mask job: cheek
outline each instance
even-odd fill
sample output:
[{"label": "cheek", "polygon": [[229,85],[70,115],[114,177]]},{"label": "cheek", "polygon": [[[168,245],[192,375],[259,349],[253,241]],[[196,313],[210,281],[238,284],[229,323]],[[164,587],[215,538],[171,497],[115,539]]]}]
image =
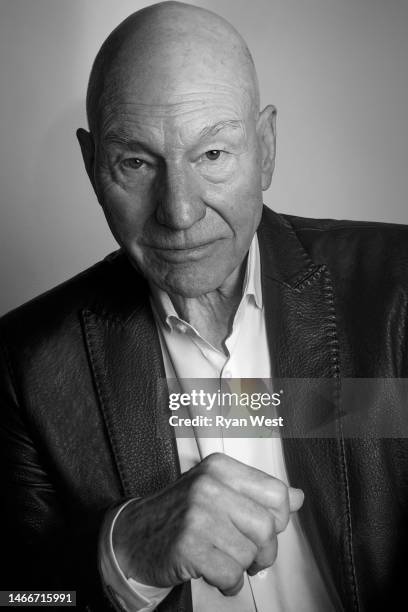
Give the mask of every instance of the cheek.
[{"label": "cheek", "polygon": [[247,225],[249,231],[252,226],[252,220],[258,217],[258,213],[262,208],[262,191],[261,187],[259,169],[256,164],[243,164],[235,174],[231,180],[221,185],[214,185],[207,189],[207,201],[228,224],[232,228],[238,229],[242,227],[243,231]]},{"label": "cheek", "polygon": [[100,184],[99,198],[107,220],[112,232],[119,241],[123,243],[135,238],[143,231],[143,228],[152,211],[152,207],[150,204],[150,198],[145,194],[131,192],[114,183],[102,182]]}]

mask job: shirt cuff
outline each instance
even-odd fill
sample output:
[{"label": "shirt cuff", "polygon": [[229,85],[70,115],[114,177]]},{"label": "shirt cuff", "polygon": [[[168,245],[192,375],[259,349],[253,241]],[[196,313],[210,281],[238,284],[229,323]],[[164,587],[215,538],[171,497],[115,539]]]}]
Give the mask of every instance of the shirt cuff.
[{"label": "shirt cuff", "polygon": [[108,512],[103,524],[99,540],[99,559],[102,577],[105,583],[115,595],[122,608],[128,612],[151,612],[160,604],[173,588],[163,588],[142,584],[131,578],[126,578],[117,561],[113,548],[112,535],[114,526],[119,514],[133,499],[127,501],[118,508],[117,507]]}]

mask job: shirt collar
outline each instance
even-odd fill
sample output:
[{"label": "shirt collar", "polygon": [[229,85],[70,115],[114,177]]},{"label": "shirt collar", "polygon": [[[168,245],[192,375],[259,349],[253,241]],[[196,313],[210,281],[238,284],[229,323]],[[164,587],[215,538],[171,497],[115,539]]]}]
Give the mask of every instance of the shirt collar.
[{"label": "shirt collar", "polygon": [[263,305],[261,282],[261,273],[260,254],[257,233],[255,233],[250,246],[248,254],[246,272],[243,285],[244,286],[243,297],[252,295],[254,298],[256,306],[260,309],[262,309]]},{"label": "shirt collar", "polygon": [[[261,282],[261,271],[259,247],[257,235],[255,232],[248,253],[245,275],[243,285],[243,292],[240,306],[246,297],[253,296],[255,304],[261,310],[263,305]],[[161,322],[172,330],[176,322],[178,329],[180,329],[180,323],[185,326],[185,329],[191,328],[190,324],[180,319],[168,294],[153,283],[149,283],[151,292],[153,310],[159,315]]]}]

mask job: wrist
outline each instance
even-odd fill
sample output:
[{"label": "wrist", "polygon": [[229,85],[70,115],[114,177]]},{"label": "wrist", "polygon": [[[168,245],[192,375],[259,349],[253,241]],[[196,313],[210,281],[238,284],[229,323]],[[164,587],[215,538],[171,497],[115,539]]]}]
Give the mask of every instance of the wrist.
[{"label": "wrist", "polygon": [[114,554],[119,566],[126,578],[131,578],[138,580],[131,562],[134,557],[134,537],[132,537],[132,528],[135,522],[135,506],[140,504],[142,498],[134,498],[124,503],[117,513],[112,522],[111,529],[111,543]]}]

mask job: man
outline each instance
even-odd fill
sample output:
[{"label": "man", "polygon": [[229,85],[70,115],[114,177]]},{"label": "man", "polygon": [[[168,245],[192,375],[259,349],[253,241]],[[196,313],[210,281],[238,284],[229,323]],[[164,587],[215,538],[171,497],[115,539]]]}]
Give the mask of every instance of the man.
[{"label": "man", "polygon": [[[168,421],[167,392],[159,382],[165,378],[325,378],[332,392],[334,411],[340,407],[340,377],[406,377],[407,229],[401,226],[310,220],[281,216],[263,207],[262,192],[270,185],[275,157],[275,109],[270,105],[260,112],[256,73],[245,43],[230,25],[212,13],[174,1],[149,7],[129,17],[106,40],[95,61],[89,84],[87,106],[90,131],[77,130],[89,179],[122,251],[1,319],[2,471],[3,589],[74,589],[82,609],[180,610],[376,610],[398,599],[405,575],[408,458],[405,440],[346,440],[340,427],[331,439],[238,440],[235,445],[224,440],[176,439]],[[300,397],[293,415],[298,431],[310,429],[308,397]]]}]

